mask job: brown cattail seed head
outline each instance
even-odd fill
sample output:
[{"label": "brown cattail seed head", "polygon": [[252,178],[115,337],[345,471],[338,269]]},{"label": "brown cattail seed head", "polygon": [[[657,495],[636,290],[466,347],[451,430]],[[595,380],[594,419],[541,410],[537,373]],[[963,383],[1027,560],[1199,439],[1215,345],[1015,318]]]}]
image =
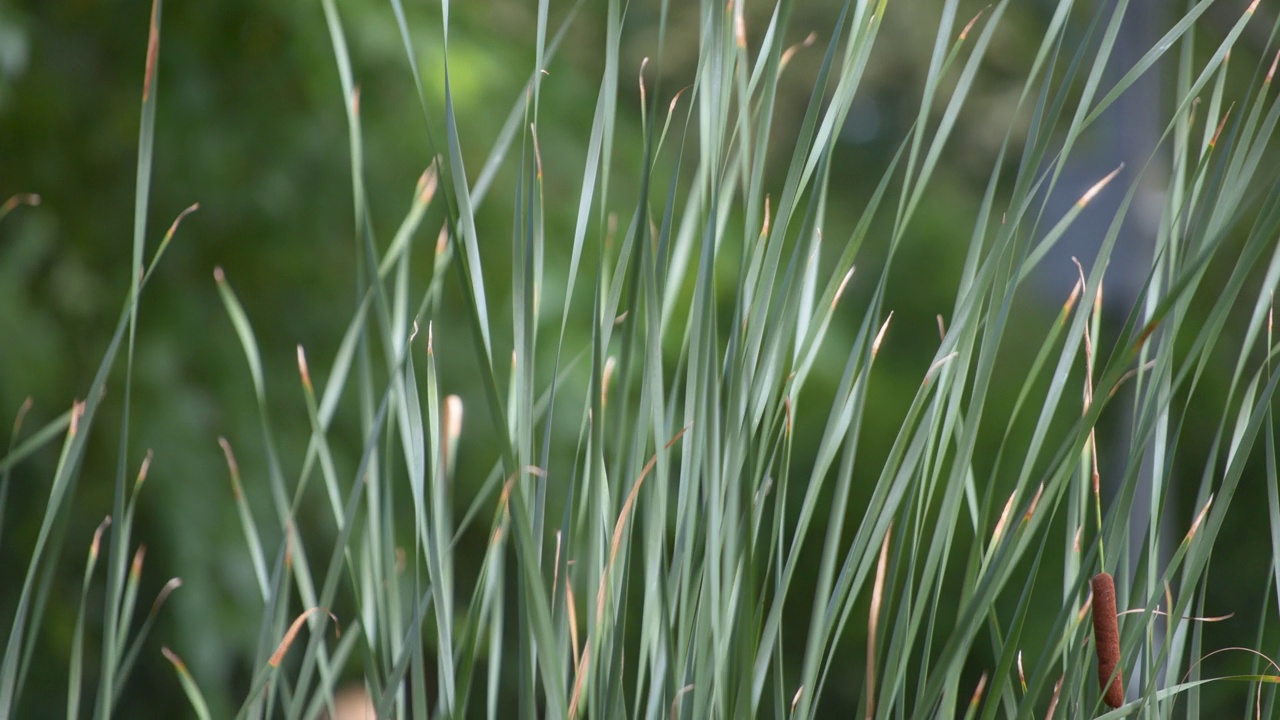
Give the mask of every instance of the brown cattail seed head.
[{"label": "brown cattail seed head", "polygon": [[1123,703],[1124,696],[1123,685],[1123,673],[1119,668],[1120,650],[1114,582],[1112,576],[1106,573],[1099,573],[1092,578],[1092,590],[1093,594],[1092,611],[1095,645],[1098,658],[1098,669],[1099,685],[1103,693],[1103,699],[1110,708],[1119,708]]}]

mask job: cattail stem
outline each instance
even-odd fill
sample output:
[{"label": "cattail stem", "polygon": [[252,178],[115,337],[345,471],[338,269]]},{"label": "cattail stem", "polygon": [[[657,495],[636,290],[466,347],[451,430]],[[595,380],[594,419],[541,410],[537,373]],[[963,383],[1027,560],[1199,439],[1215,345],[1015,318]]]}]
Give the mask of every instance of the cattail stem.
[{"label": "cattail stem", "polygon": [[1092,578],[1092,615],[1095,643],[1098,660],[1098,670],[1099,684],[1105,703],[1112,708],[1119,708],[1124,701],[1123,672],[1119,667],[1120,649],[1114,580],[1108,573],[1099,573]]}]

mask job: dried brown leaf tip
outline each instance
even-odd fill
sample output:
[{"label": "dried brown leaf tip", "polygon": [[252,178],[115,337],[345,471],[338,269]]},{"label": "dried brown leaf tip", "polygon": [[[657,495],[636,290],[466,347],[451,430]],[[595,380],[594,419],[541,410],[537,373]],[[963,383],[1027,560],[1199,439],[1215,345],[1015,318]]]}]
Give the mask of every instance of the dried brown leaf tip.
[{"label": "dried brown leaf tip", "polygon": [[1077,205],[1082,208],[1086,206],[1093,198],[1123,170],[1125,164],[1121,163],[1118,167],[1086,191],[1077,202]]},{"label": "dried brown leaf tip", "polygon": [[851,266],[847,272],[843,277],[834,295],[830,305],[830,309],[834,310],[838,303],[849,282],[855,273],[856,268]]},{"label": "dried brown leaf tip", "polygon": [[959,41],[964,41],[976,23],[981,17],[991,6],[989,5],[979,11],[979,12],[968,22],[959,35]]},{"label": "dried brown leaf tip", "polygon": [[297,616],[268,662],[271,667],[278,667],[305,621],[312,614],[318,611],[326,613],[333,621],[335,625],[335,634],[340,636],[340,629],[336,615],[325,608],[319,607],[312,607]]},{"label": "dried brown leaf tip", "polygon": [[747,42],[744,12],[743,7],[746,2],[738,3],[730,2],[733,11],[735,38],[736,44],[739,49],[746,49]]},{"label": "dried brown leaf tip", "polygon": [[139,545],[136,551],[131,564],[130,575],[132,579],[136,581],[140,577],[146,553],[146,545]]},{"label": "dried brown leaf tip", "polygon": [[1112,708],[1119,708],[1123,703],[1124,698],[1123,681],[1123,670],[1119,667],[1120,651],[1114,580],[1108,573],[1099,573],[1093,577],[1091,584],[1093,593],[1092,614],[1096,651],[1098,659],[1098,676],[1104,702]]},{"label": "dried brown leaf tip", "polygon": [[816,32],[810,32],[803,41],[787,48],[780,57],[779,66],[779,70],[786,67],[794,56],[800,49],[810,47],[816,42],[817,38]]},{"label": "dried brown leaf tip", "polygon": [[189,673],[184,663],[178,655],[172,651],[167,646],[160,649],[163,655],[175,668],[181,675],[188,675]]},{"label": "dried brown leaf tip", "polygon": [[300,343],[296,348],[297,362],[301,379],[305,389],[308,394],[313,394],[313,386],[311,380],[303,346]]},{"label": "dried brown leaf tip", "polygon": [[238,464],[235,458],[231,447],[228,441],[223,437],[219,437],[218,442],[222,449],[229,469],[234,498],[236,502],[240,502],[243,496],[239,478]]},{"label": "dried brown leaf tip", "polygon": [[159,0],[153,0],[149,26],[149,32],[142,99],[144,103],[148,101],[155,75],[159,44]]},{"label": "dried brown leaf tip", "polygon": [[866,718],[874,718],[875,710],[876,654],[878,628],[882,606],[887,567],[887,562],[893,525],[891,522],[885,533],[879,556],[868,618],[867,643],[867,679],[868,697]]},{"label": "dried brown leaf tip", "polygon": [[1062,687],[1066,675],[1061,675],[1055,686],[1045,716],[1045,720],[1052,720],[1059,701]]},{"label": "dried brown leaf tip", "polygon": [[150,466],[152,462],[155,453],[149,448],[142,462],[136,479],[134,488],[135,492],[143,485],[148,475]]},{"label": "dried brown leaf tip", "polygon": [[0,217],[6,215],[19,205],[23,204],[31,206],[38,206],[40,203],[40,196],[33,193],[21,193],[12,196],[2,204],[0,204]]},{"label": "dried brown leaf tip", "polygon": [[984,671],[976,687],[969,704],[971,711],[977,708],[981,703],[984,693],[986,684],[988,680],[988,673]]},{"label": "dried brown leaf tip", "polygon": [[438,187],[438,176],[437,163],[434,159],[433,161],[420,177],[416,186],[418,201],[423,204],[428,204],[432,199]]},{"label": "dried brown leaf tip", "polygon": [[1218,125],[1214,134],[1209,144],[1209,148],[1215,148],[1218,141],[1222,133],[1234,107],[1234,103],[1232,103],[1224,114]]},{"label": "dried brown leaf tip", "polygon": [[1042,482],[1039,486],[1023,518],[1023,522],[1024,524],[1030,521],[1034,515],[1035,512],[1042,497],[1044,489],[1044,483]]},{"label": "dried brown leaf tip", "polygon": [[1195,519],[1186,536],[1183,542],[1188,542],[1193,539],[1196,533],[1206,517],[1209,510],[1212,505],[1214,499],[1213,495],[1210,495],[1205,505]]},{"label": "dried brown leaf tip", "polygon": [[102,536],[106,529],[111,524],[111,516],[106,516],[96,529],[90,547],[90,558],[94,561],[98,557]]},{"label": "dried brown leaf tip", "polygon": [[73,401],[70,419],[69,432],[70,436],[74,437],[78,433],[79,423],[86,411],[86,401]]},{"label": "dried brown leaf tip", "polygon": [[877,356],[893,316],[893,311],[890,311],[884,322],[877,333],[872,343],[871,352],[873,359]]}]

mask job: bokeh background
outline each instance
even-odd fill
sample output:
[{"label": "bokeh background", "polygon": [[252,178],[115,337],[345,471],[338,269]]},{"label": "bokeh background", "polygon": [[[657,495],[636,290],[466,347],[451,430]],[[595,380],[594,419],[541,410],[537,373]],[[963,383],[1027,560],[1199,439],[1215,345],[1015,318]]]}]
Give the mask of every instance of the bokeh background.
[{"label": "bokeh background", "polygon": [[[265,461],[249,375],[211,276],[221,266],[250,314],[263,352],[270,403],[287,475],[297,470],[309,432],[294,360],[294,345],[306,346],[314,375],[323,378],[354,304],[354,236],[346,118],[329,36],[318,2],[170,1],[163,11],[155,165],[148,223],[150,249],[181,210],[196,201],[202,208],[185,220],[142,304],[129,470],[133,473],[148,447],[156,451],[134,538],[147,545],[141,606],[173,575],[185,582],[169,602],[121,704],[122,717],[182,717],[187,706],[160,644],[181,654],[221,717],[240,704],[260,611],[218,436],[234,445],[249,493],[265,509]],[[0,6],[0,200],[22,191],[40,194],[41,205],[17,209],[0,224],[0,418],[10,418],[30,396],[29,429],[50,421],[86,392],[127,292],[141,86],[150,3],[137,0],[11,0]],[[869,479],[937,345],[935,315],[949,311],[984,182],[1007,127],[1021,134],[1027,119],[1012,112],[1053,2],[1013,2],[900,257],[887,306],[896,312],[865,433]],[[434,153],[389,3],[370,0],[339,2],[361,95],[367,182],[375,227],[385,242],[406,212],[414,185]],[[893,3],[836,155],[828,238],[847,236],[916,113],[942,2]],[[534,1],[476,0],[452,4],[451,78],[467,167],[473,182],[533,66]],[[605,2],[584,3],[544,81],[538,134],[546,169],[550,277],[563,273],[601,65]],[[64,713],[65,670],[86,547],[110,505],[118,453],[120,383],[112,384],[88,452],[35,669],[24,696],[25,717]],[[1049,208],[1057,214],[1122,160],[1141,167],[1168,119],[1172,65],[1162,62],[1088,133]],[[1019,329],[1035,344],[1076,279],[1071,255],[1087,263],[1115,209],[1116,193],[1093,204],[1027,292],[1012,321],[1007,368],[1026,366]],[[1217,585],[1209,602],[1243,620],[1214,629],[1220,645],[1255,645],[1252,629],[1270,568],[1264,511],[1238,502],[1242,520],[1223,531],[1238,582]],[[0,617],[10,617],[57,458],[53,447],[16,469],[0,526]],[[458,502],[475,493],[492,460],[466,325],[444,316],[435,327],[443,387],[474,407],[464,438]],[[809,101],[813,77],[840,2],[797,2],[787,43],[817,32],[817,45],[799,54],[780,92],[776,163],[767,182],[780,190],[791,138]],[[507,324],[513,173],[502,173],[478,215],[486,281],[499,326]],[[1146,270],[1161,188],[1158,170],[1130,218],[1108,282],[1108,303],[1122,319]],[[674,3],[666,50],[648,76],[664,99],[689,82],[698,53],[695,3]],[[619,141],[610,204],[625,217],[634,203],[641,146],[637,87],[621,82]],[[1134,0],[1109,76],[1116,79],[1172,24],[1171,3]],[[405,2],[431,111],[439,113],[442,92],[438,3]],[[657,53],[658,2],[631,2],[624,41],[622,78],[634,78],[643,58]],[[1264,2],[1242,45],[1231,89],[1239,95],[1264,51],[1276,9]],[[1184,528],[1208,438],[1186,433],[1187,497],[1170,501],[1170,518]],[[831,331],[832,355],[810,382],[816,395],[835,384],[853,328],[850,314]],[[349,473],[361,446],[355,410],[339,414],[333,440]],[[1242,2],[1220,2],[1196,30],[1206,49],[1240,16]],[[757,44],[772,8],[748,3],[748,35]],[[875,232],[857,265],[875,269],[887,246]],[[326,548],[324,514],[315,511],[309,543]],[[862,661],[855,627],[845,645],[851,668]],[[833,708],[857,695],[851,684],[831,689]],[[416,238],[427,249],[434,245],[438,216]],[[868,296],[870,279],[851,286],[851,303]],[[961,2],[962,23],[987,3]],[[554,29],[572,3],[552,2]],[[1205,389],[1208,407],[1222,382],[1210,376]],[[88,658],[96,658],[97,625],[90,624]],[[423,279],[430,272],[431,252],[418,252]],[[1261,492],[1259,475],[1240,492]],[[813,451],[800,440],[798,463]],[[447,304],[461,297],[451,281]],[[1000,427],[983,440],[995,447]]]}]

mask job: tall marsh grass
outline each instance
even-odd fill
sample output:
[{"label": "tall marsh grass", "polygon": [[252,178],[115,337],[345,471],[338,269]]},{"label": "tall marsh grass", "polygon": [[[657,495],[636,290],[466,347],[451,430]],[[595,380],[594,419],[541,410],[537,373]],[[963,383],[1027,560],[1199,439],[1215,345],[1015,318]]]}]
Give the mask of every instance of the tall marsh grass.
[{"label": "tall marsh grass", "polygon": [[[865,430],[886,402],[871,402],[895,328],[890,298],[927,279],[899,257],[1012,2],[977,7],[946,0],[917,21],[938,24],[916,115],[868,197],[833,196],[830,181],[845,127],[888,14],[918,11],[886,0],[837,3],[810,47],[786,0],[749,15],[742,1],[697,4],[697,69],[688,88],[662,84],[672,2],[609,3],[581,168],[541,153],[539,111],[562,43],[584,4],[539,2],[527,80],[487,158],[466,156],[451,87],[450,2],[442,1],[434,34],[413,33],[400,0],[390,1],[433,151],[416,188],[405,188],[399,227],[375,227],[366,190],[359,93],[340,2],[321,0],[350,125],[355,293],[336,352],[317,358],[298,346],[296,387],[269,387],[253,318],[282,310],[241,301],[233,274],[210,269],[260,410],[265,467],[239,467],[232,439],[221,441],[259,603],[238,610],[258,630],[248,685],[234,689],[239,718],[333,716],[341,688],[360,687],[380,717],[1060,717],[1196,717],[1212,689],[1226,687],[1243,717],[1275,717],[1280,514],[1273,407],[1279,375],[1271,309],[1280,270],[1280,193],[1273,145],[1280,108],[1273,82],[1278,22],[1257,3],[1234,10],[1224,33],[1200,28],[1213,0],[1184,3],[1168,32],[1116,81],[1103,81],[1129,3],[1058,2],[1027,64],[1011,115],[985,119],[1003,130],[968,237],[962,267],[940,280],[955,292],[910,395],[891,399],[896,429],[888,447],[868,447]],[[68,717],[112,715],[135,664],[163,652],[198,717],[210,717],[209,685],[148,635],[176,579],[154,600],[139,595],[143,559],[132,528],[150,457],[129,438],[130,392],[144,291],[170,241],[182,242],[178,220],[154,247],[146,219],[162,48],[161,0],[155,0],[143,89],[131,288],[95,380],[71,410],[33,433],[17,424],[0,473],[62,439],[41,528],[22,579],[0,669],[0,717],[20,716],[55,568],[85,558],[65,528],[104,389],[124,397],[114,502],[89,548],[67,676]],[[1173,70],[1158,145],[1146,163],[1101,173],[1064,213],[1051,209],[1064,169],[1103,112],[1162,59]],[[1239,553],[1270,554],[1269,575],[1241,582],[1266,593],[1255,618],[1257,645],[1241,671],[1217,672],[1215,620],[1233,610],[1207,606],[1206,593]],[[1088,206],[1105,194],[1117,202],[1096,256],[1081,258],[1057,316],[1014,323],[1042,264]],[[1107,308],[1103,282],[1140,188],[1157,187],[1159,222],[1136,303]],[[1104,706],[1090,621],[1092,576],[1114,575],[1123,704]],[[793,134],[778,135],[778,94],[797,51],[817,56],[809,104]],[[305,454],[282,453],[268,395],[296,393],[310,428]],[[1213,549],[1243,505],[1266,506],[1270,546]],[[515,189],[510,238],[482,236],[477,221],[497,177]],[[657,16],[656,48],[638,67],[619,48],[639,5]],[[1266,36],[1268,58],[1242,71],[1228,61],[1247,27]],[[331,441],[336,416],[357,417],[364,451],[349,459]],[[1188,468],[1179,444],[1190,433],[1208,433],[1209,454]],[[465,357],[466,388],[443,382],[438,358]],[[1180,508],[1173,477],[1196,487],[1193,510]],[[483,458],[488,475],[464,476],[458,457]],[[551,209],[574,217],[571,233],[549,231]],[[323,528],[297,521],[302,506],[322,507]],[[99,658],[84,651],[88,632],[101,633]],[[575,193],[546,193],[550,174]],[[1211,372],[1226,393],[1200,392]],[[490,269],[509,251],[510,275]],[[1226,79],[1247,74],[1241,95]]]}]

